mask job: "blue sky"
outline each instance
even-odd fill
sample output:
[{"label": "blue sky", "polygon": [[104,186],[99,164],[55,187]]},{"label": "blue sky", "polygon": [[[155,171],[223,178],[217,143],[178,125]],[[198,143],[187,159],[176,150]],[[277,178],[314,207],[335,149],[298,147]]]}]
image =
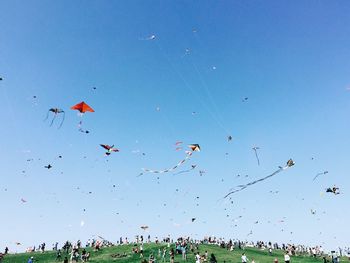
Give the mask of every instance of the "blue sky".
[{"label": "blue sky", "polygon": [[[349,245],[345,235],[349,213],[347,206],[349,183],[348,148],[350,81],[350,45],[349,1],[309,1],[288,2],[272,1],[41,1],[2,1],[0,52],[0,98],[2,103],[0,136],[2,221],[0,247],[9,246],[12,251],[47,242],[82,239],[100,235],[115,241],[121,236],[133,236],[141,233],[140,225],[149,225],[151,236],[182,235],[204,236],[212,235],[253,240],[270,240],[323,245],[330,249],[339,246]],[[164,169],[175,164],[185,156],[184,151],[175,151],[175,141],[201,144],[202,150],[176,171],[188,170],[195,163],[197,168],[188,173],[137,176],[143,167]],[[232,196],[233,203],[218,201],[234,186],[268,175],[290,158],[297,162],[294,167]],[[65,120],[61,129],[57,129],[60,115],[52,127],[44,120],[48,110],[53,107],[65,109]],[[81,101],[86,102],[96,110],[81,117],[68,108]],[[105,158],[101,144],[114,144],[121,151]],[[341,195],[322,194],[325,188],[334,185],[340,186]],[[79,133],[77,125],[80,119],[90,134]],[[259,146],[260,167],[256,162],[252,146]],[[313,182],[314,175],[324,171],[330,172]],[[54,166],[49,171],[43,167],[49,163]],[[234,138],[231,142],[226,141],[229,134]],[[152,35],[157,37],[153,40],[144,40]],[[316,215],[310,214],[310,209],[316,209]],[[189,223],[192,217],[198,218],[194,223]],[[15,246],[15,242],[21,242],[23,246]],[[206,171],[202,177],[199,170]]]}]

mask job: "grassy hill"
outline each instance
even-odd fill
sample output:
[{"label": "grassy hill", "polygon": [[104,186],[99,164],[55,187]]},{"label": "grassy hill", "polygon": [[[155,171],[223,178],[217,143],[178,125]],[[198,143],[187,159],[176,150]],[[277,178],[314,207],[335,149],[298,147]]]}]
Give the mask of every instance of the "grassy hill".
[{"label": "grassy hill", "polygon": [[[255,263],[273,263],[276,257],[280,263],[284,263],[283,256],[283,251],[279,250],[275,250],[272,255],[269,255],[267,250],[261,250],[254,248],[247,248],[244,250],[235,249],[234,251],[229,251],[214,245],[199,245],[199,251],[201,255],[207,251],[209,255],[213,253],[219,263],[240,263],[242,254],[244,251],[251,263],[254,258]],[[118,262],[133,263],[138,263],[142,262],[139,254],[132,253],[133,244],[129,245],[125,245],[112,247],[107,247],[103,248],[99,251],[94,251],[90,249],[86,249],[91,252],[90,262],[93,263]],[[43,253],[38,252],[30,253],[12,254],[8,255],[3,259],[2,263],[27,263],[30,256],[34,256],[34,262],[46,263],[63,262],[63,259],[66,255],[62,252],[62,260],[56,261],[56,252],[51,251]],[[144,259],[148,260],[150,253],[154,253],[157,262],[161,262],[161,258],[158,257],[158,250],[167,246],[164,244],[157,244],[152,243],[148,244],[144,244]],[[291,263],[322,263],[322,258],[313,258],[309,256],[295,256],[291,258]],[[194,257],[194,253],[189,252],[187,262],[195,262]],[[175,262],[183,262],[181,255],[176,255]],[[167,252],[166,262],[169,262],[169,255]],[[121,257],[117,257],[124,254],[127,256]]]}]

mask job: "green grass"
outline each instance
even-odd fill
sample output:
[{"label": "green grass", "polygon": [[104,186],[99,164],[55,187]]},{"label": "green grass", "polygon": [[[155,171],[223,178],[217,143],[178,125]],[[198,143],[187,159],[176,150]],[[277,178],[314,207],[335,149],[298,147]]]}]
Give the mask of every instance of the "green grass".
[{"label": "green grass", "polygon": [[[267,250],[261,250],[253,248],[247,248],[244,250],[235,249],[234,251],[230,251],[221,248],[215,245],[199,245],[199,251],[201,255],[208,251],[208,254],[214,253],[218,263],[222,263],[226,260],[226,263],[241,263],[241,255],[244,251],[251,262],[252,258],[257,263],[272,263],[277,256],[279,263],[284,263],[283,256],[283,252],[279,250],[275,250],[272,255],[268,254]],[[86,250],[91,252],[90,263],[120,262],[131,263],[140,263],[141,261],[139,254],[133,254],[132,249],[133,245],[122,245],[113,247],[103,248],[99,251],[95,252],[89,249]],[[63,262],[64,255],[66,254],[62,253],[62,261],[55,261],[56,253],[52,251],[47,252],[43,253],[36,252],[32,253],[10,254],[5,257],[2,263],[26,263],[29,257],[33,256],[35,260],[34,262],[45,263]],[[144,244],[144,258],[148,261],[149,254],[153,252],[157,260],[156,262],[161,262],[161,260],[158,256],[158,250],[167,246],[164,244],[157,244],[151,243],[149,244]],[[294,256],[290,259],[292,263],[322,263],[322,258],[313,258],[309,256]],[[125,252],[128,257],[118,258],[113,258],[112,255],[117,253],[122,254]],[[193,253],[189,252],[187,262],[195,262]],[[183,262],[181,255],[176,255],[175,262]],[[169,254],[167,253],[166,262],[169,262]]]}]

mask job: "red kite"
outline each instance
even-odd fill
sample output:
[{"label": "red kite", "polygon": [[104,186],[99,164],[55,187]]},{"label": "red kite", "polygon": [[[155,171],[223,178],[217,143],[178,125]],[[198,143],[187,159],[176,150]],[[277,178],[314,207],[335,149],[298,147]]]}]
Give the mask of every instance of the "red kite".
[{"label": "red kite", "polygon": [[82,103],[79,103],[71,107],[72,110],[77,110],[81,113],[84,113],[88,111],[91,112],[95,112],[94,109],[93,109],[88,105],[84,102],[80,102]]}]

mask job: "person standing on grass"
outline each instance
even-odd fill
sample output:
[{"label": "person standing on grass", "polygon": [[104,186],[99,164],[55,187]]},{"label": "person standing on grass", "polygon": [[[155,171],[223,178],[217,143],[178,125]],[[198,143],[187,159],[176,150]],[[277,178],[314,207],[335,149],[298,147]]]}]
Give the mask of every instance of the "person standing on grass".
[{"label": "person standing on grass", "polygon": [[208,262],[213,263],[217,263],[217,261],[215,256],[212,252],[211,254],[210,261]]},{"label": "person standing on grass", "polygon": [[33,259],[35,258],[31,257],[29,258],[27,263],[33,263]]},{"label": "person standing on grass", "polygon": [[248,261],[248,259],[246,255],[245,254],[244,252],[241,257],[241,259],[242,263],[247,263]]},{"label": "person standing on grass", "polygon": [[163,249],[162,260],[162,262],[166,262],[166,254],[167,250],[165,246]]},{"label": "person standing on grass", "polygon": [[199,254],[199,252],[197,252],[195,257],[196,261],[196,263],[201,263],[201,258]]},{"label": "person standing on grass", "polygon": [[285,263],[290,263],[290,257],[287,251],[286,251],[284,255],[284,259]]},{"label": "person standing on grass", "polygon": [[170,255],[170,263],[174,263],[175,252],[173,248],[172,247],[169,253]]},{"label": "person standing on grass", "polygon": [[155,260],[152,252],[149,257],[149,263],[154,263]]},{"label": "person standing on grass", "polygon": [[182,252],[182,258],[183,260],[187,260],[187,257],[186,244],[183,244],[182,248],[181,246]]},{"label": "person standing on grass", "polygon": [[57,250],[56,257],[56,261],[59,260],[61,260],[61,250],[59,250],[61,249]]},{"label": "person standing on grass", "polygon": [[140,258],[143,258],[143,243],[141,243],[140,246]]}]

